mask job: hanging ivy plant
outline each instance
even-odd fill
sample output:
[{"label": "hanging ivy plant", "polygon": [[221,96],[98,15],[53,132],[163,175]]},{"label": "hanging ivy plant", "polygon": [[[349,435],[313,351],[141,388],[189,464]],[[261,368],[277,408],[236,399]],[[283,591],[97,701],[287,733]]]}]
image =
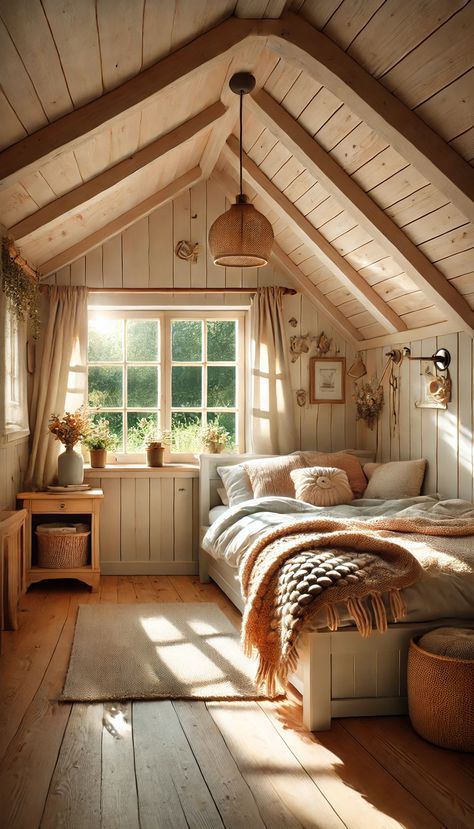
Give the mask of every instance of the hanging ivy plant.
[{"label": "hanging ivy plant", "polygon": [[3,239],[2,244],[2,289],[9,302],[9,306],[17,320],[21,322],[28,320],[31,326],[33,339],[37,339],[39,332],[39,286],[37,281],[26,273],[10,254],[8,240]]}]

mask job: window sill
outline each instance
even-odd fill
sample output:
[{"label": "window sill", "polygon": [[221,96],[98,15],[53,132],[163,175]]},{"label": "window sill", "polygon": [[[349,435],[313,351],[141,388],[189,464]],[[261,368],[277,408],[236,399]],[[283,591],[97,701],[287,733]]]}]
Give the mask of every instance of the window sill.
[{"label": "window sill", "polygon": [[145,464],[111,464],[102,468],[98,467],[94,468],[87,464],[84,467],[84,476],[86,480],[92,478],[96,479],[111,478],[117,477],[122,478],[126,477],[130,478],[173,477],[199,477],[199,464],[193,464],[177,463],[173,464],[168,463],[161,467],[150,467]]}]

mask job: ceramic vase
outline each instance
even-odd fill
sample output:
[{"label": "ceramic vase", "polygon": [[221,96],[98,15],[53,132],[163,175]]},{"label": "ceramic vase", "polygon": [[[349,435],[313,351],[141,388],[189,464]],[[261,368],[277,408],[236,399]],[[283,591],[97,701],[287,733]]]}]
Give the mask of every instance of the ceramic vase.
[{"label": "ceramic vase", "polygon": [[58,456],[58,483],[61,486],[76,485],[83,483],[83,459],[81,455],[75,451],[72,446],[66,446],[65,451]]}]

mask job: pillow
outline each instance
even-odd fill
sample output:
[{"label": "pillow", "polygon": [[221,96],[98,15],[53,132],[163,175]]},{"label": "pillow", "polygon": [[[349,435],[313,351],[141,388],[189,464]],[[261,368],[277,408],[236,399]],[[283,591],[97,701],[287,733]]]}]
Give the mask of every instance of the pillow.
[{"label": "pillow", "polygon": [[254,497],[250,482],[246,472],[240,464],[236,465],[217,467],[217,471],[223,483],[228,498],[228,502],[231,507],[250,499]]},{"label": "pillow", "polygon": [[338,468],[316,466],[293,470],[290,474],[295,485],[296,499],[318,506],[331,506],[352,502],[353,494],[346,472]]},{"label": "pillow", "polygon": [[224,487],[217,487],[217,493],[223,505],[229,505],[229,499],[226,491]]},{"label": "pillow", "polygon": [[303,460],[298,455],[287,455],[244,462],[242,465],[248,476],[253,490],[254,498],[274,495],[295,498],[295,490],[293,481],[289,475],[292,470],[303,467]]},{"label": "pillow", "polygon": [[346,472],[354,498],[361,498],[367,486],[367,480],[357,457],[343,452],[330,453],[312,452],[306,451],[300,453],[304,461],[304,465],[310,467],[315,466],[339,468]]},{"label": "pillow", "polygon": [[389,499],[395,499],[418,496],[421,490],[427,461],[422,459],[408,461],[390,462],[378,465],[373,471],[364,494],[364,498]]},{"label": "pillow", "polygon": [[365,476],[369,482],[375,470],[383,464],[380,463],[366,463],[368,464],[364,464],[363,469]]}]

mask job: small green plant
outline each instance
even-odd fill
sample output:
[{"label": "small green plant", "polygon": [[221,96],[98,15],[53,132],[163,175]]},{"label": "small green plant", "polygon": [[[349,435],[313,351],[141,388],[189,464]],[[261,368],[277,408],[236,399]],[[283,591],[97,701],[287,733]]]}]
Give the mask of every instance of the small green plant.
[{"label": "small green plant", "polygon": [[30,322],[33,338],[37,340],[40,325],[39,318],[39,283],[32,277],[25,273],[21,267],[10,254],[8,239],[3,239],[2,244],[2,289],[9,303],[9,307],[16,318],[20,323],[26,320]]},{"label": "small green plant", "polygon": [[204,450],[211,453],[219,453],[225,448],[228,443],[230,435],[223,425],[222,426],[217,419],[203,427],[201,431],[201,439]]},{"label": "small green plant", "polygon": [[91,430],[87,436],[83,439],[83,445],[90,450],[102,450],[113,451],[117,448],[118,444],[117,436],[110,431],[109,421],[104,418],[100,418],[95,422],[93,424]]}]

